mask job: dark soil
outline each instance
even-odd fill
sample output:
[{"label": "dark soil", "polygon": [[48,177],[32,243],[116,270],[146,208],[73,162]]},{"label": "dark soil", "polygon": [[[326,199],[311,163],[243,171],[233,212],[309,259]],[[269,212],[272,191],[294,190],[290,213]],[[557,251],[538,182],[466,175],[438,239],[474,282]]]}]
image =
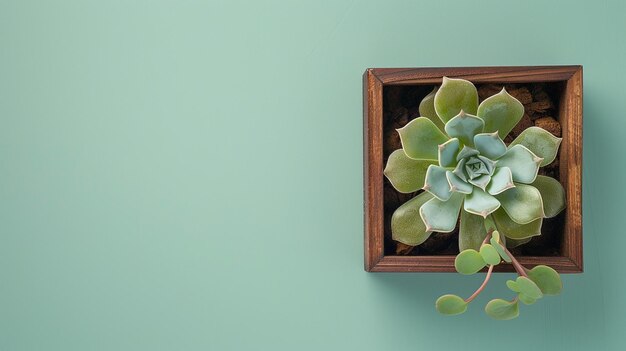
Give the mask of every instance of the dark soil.
[{"label": "dark soil", "polygon": [[[503,141],[508,144],[525,129],[532,126],[539,126],[561,138],[561,128],[558,115],[560,98],[563,87],[560,82],[553,83],[509,84],[504,85],[510,94],[518,99],[525,106],[525,113],[521,120]],[[421,100],[433,89],[432,85],[399,85],[385,87],[383,100],[384,112],[383,118],[384,148],[385,163],[389,155],[395,150],[401,148],[400,140],[396,130],[407,124],[410,120],[419,117],[418,107]],[[413,247],[392,240],[390,227],[391,215],[402,204],[421,192],[410,194],[403,194],[396,191],[385,178],[384,191],[385,225],[385,255],[454,255],[458,253],[458,226],[452,233],[435,233],[421,245]],[[534,237],[530,242],[510,250],[515,256],[560,256],[564,218],[564,212],[554,218],[544,219],[541,236]],[[493,84],[483,84],[477,86],[480,101],[499,92],[503,85]],[[559,179],[559,154],[556,160],[547,166],[541,168],[538,173]]]}]

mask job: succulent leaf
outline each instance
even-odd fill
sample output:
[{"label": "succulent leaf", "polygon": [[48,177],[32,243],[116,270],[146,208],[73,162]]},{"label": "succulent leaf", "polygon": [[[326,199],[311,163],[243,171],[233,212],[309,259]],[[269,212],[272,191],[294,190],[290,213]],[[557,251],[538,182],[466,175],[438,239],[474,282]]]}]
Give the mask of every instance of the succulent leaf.
[{"label": "succulent leaf", "polygon": [[442,296],[438,298],[435,305],[438,312],[445,315],[457,315],[465,312],[467,308],[468,303],[464,301],[461,297],[456,295],[448,294]]},{"label": "succulent leaf", "polygon": [[494,221],[493,220],[492,216],[487,216],[489,217],[484,218],[484,226],[487,231],[491,230],[493,231],[491,236],[496,238],[496,240],[500,240],[501,239],[499,233],[497,232],[497,228]]},{"label": "succulent leaf", "polygon": [[538,219],[545,217],[542,199],[540,192],[534,186],[518,183],[514,187],[496,196],[502,205],[502,207],[513,221],[519,224],[526,224]]},{"label": "succulent leaf", "polygon": [[511,170],[507,167],[497,167],[491,179],[491,180],[486,189],[489,194],[493,195],[497,195],[511,188],[515,187],[512,177]]},{"label": "succulent leaf", "polygon": [[443,167],[454,167],[457,163],[456,158],[459,152],[460,143],[458,138],[453,138],[438,146],[438,153],[439,165]]},{"label": "succulent leaf", "polygon": [[473,148],[468,146],[464,146],[462,150],[458,153],[457,157],[457,161],[461,161],[461,160],[470,158],[471,156],[475,156],[479,155],[479,151]]},{"label": "succulent leaf", "polygon": [[[532,237],[530,237],[523,239],[515,239],[508,237],[506,243],[506,247],[509,248],[514,248],[527,243],[531,241]],[[521,226],[526,226],[524,225],[518,225]],[[536,220],[539,221],[541,220]]]},{"label": "succulent leaf", "polygon": [[406,156],[406,155],[402,149],[397,149],[389,157],[383,173],[389,180],[395,189],[402,193],[411,193],[421,189],[424,185],[424,181],[427,169],[429,165],[433,164],[433,161],[425,160],[414,160]]},{"label": "succulent leaf", "polygon": [[462,209],[461,213],[459,233],[459,247],[460,251],[471,249],[478,250],[486,236],[486,232],[484,224],[484,218],[480,216],[472,214]]},{"label": "succulent leaf", "polygon": [[462,160],[466,162],[463,163],[464,167],[459,171],[463,172],[468,180],[477,178],[483,175],[491,175],[494,167],[491,160],[489,160],[479,155],[475,156],[471,156]]},{"label": "succulent leaf", "polygon": [[474,136],[482,132],[484,127],[484,123],[482,119],[467,113],[463,110],[445,124],[445,132],[451,137],[458,138],[463,145],[474,146]]},{"label": "succulent leaf", "polygon": [[400,136],[402,146],[404,151],[409,158],[420,160],[432,160],[437,161],[438,157],[438,146],[446,142],[449,138],[443,134],[432,121],[425,117],[420,117],[411,121],[402,128],[397,130]]},{"label": "succulent leaf", "polygon": [[455,269],[461,274],[468,275],[476,273],[485,267],[486,263],[483,258],[483,257],[478,251],[471,249],[466,250],[462,251],[456,256],[455,261]]},{"label": "succulent leaf", "polygon": [[499,254],[495,248],[492,245],[488,244],[483,244],[480,248],[479,252],[485,262],[490,265],[497,265],[501,262],[501,258]]},{"label": "succulent leaf", "polygon": [[516,99],[507,93],[503,88],[501,92],[486,99],[480,105],[477,111],[477,115],[485,121],[485,127],[484,132],[489,133],[497,131],[501,139],[504,139],[513,128],[521,119],[524,113],[524,106]]},{"label": "succulent leaf", "polygon": [[559,295],[562,289],[562,282],[560,277],[558,273],[552,268],[548,266],[542,265],[538,265],[532,269],[528,272],[528,276],[541,290],[544,295]]},{"label": "succulent leaf", "polygon": [[392,239],[407,245],[415,246],[419,245],[431,236],[431,231],[426,230],[426,226],[419,215],[419,211],[423,204],[434,197],[428,192],[423,192],[400,206],[393,214],[391,220]]},{"label": "succulent leaf", "polygon": [[519,305],[517,299],[513,301],[508,301],[501,299],[494,299],[489,301],[485,307],[485,312],[491,317],[498,320],[508,320],[513,319],[519,316]]},{"label": "succulent leaf", "polygon": [[419,105],[419,110],[420,116],[429,118],[441,131],[444,131],[444,124],[437,114],[435,110],[434,103],[435,94],[438,89],[436,86],[430,93],[423,98]]},{"label": "succulent leaf", "polygon": [[479,188],[475,188],[471,194],[467,195],[464,204],[464,209],[468,212],[477,215],[481,216],[484,218],[493,212],[497,210],[500,206],[500,202],[495,197],[491,195]]},{"label": "succulent leaf", "polygon": [[512,147],[516,145],[522,145],[526,147],[536,155],[543,158],[540,166],[545,166],[553,162],[556,157],[562,139],[539,127],[532,126],[526,129],[511,143],[509,147]]},{"label": "succulent leaf", "polygon": [[[514,240],[510,245],[515,245],[515,240],[519,241],[528,240],[534,236],[538,236],[541,235],[541,229],[543,221],[543,217],[526,224],[518,224],[512,220],[504,209],[501,208],[492,214],[494,220],[499,231],[506,237]],[[507,240],[507,245],[509,244],[509,240]],[[514,246],[508,246],[513,248]]]},{"label": "succulent leaf", "polygon": [[463,195],[455,192],[451,195],[450,199],[446,201],[442,201],[436,198],[431,199],[422,205],[419,211],[421,217],[426,227],[426,231],[434,231],[446,233],[453,231],[456,226],[460,208],[463,201]]},{"label": "succulent leaf", "polygon": [[565,196],[565,191],[562,185],[556,179],[549,177],[538,175],[535,181],[531,185],[538,189],[542,197],[544,208],[546,218],[551,218],[559,214],[566,207]]},{"label": "succulent leaf", "polygon": [[446,176],[447,169],[436,165],[430,165],[427,170],[423,189],[429,192],[437,198],[443,201],[447,201],[450,197],[452,193],[451,189]]},{"label": "succulent leaf", "polygon": [[473,186],[464,181],[459,177],[452,172],[447,170],[446,174],[447,180],[450,187],[450,191],[455,192],[466,194],[470,194],[473,190]]},{"label": "succulent leaf", "polygon": [[542,158],[537,156],[524,146],[520,145],[515,145],[507,150],[507,151],[498,161],[498,167],[508,167],[511,171],[513,180],[517,182],[528,184],[532,183],[536,178]]},{"label": "succulent leaf", "polygon": [[486,174],[473,179],[468,180],[470,183],[484,191],[489,183],[490,183],[492,177],[490,175]]},{"label": "succulent leaf", "polygon": [[482,155],[478,155],[477,158],[482,161],[485,166],[487,170],[489,175],[493,175],[494,172],[496,167],[496,162]]},{"label": "succulent leaf", "polygon": [[468,180],[466,175],[465,172],[465,164],[467,160],[468,159],[461,159],[458,163],[454,170],[451,172],[464,181],[466,181]]},{"label": "succulent leaf", "polygon": [[493,160],[495,160],[506,154],[507,148],[503,140],[499,137],[497,131],[492,133],[482,133],[475,135],[474,140],[474,145],[481,155],[482,155]]},{"label": "succulent leaf", "polygon": [[434,104],[436,112],[440,119],[445,123],[454,117],[462,110],[470,114],[476,114],[478,106],[478,94],[474,85],[469,81],[461,79],[456,79],[444,77],[442,85],[436,93],[434,100]]}]

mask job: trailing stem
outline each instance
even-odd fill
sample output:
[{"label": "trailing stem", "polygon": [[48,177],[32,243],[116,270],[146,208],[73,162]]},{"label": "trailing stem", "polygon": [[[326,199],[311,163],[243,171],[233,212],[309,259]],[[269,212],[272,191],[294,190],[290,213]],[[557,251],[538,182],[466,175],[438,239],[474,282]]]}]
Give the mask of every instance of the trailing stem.
[{"label": "trailing stem", "polygon": [[511,258],[511,262],[518,274],[527,278],[528,278],[528,276],[526,272],[526,268],[519,263],[519,262],[503,244],[502,246],[505,251],[509,256]]},{"label": "trailing stem", "polygon": [[469,297],[464,301],[467,303],[471,302],[474,299],[483,291],[491,277],[493,271],[494,265],[489,265],[489,267],[487,273],[483,282],[477,290]]},{"label": "trailing stem", "polygon": [[[499,242],[498,243],[508,255],[511,259],[511,263],[519,275],[529,278],[528,277],[526,270],[506,247],[507,246]],[[487,234],[483,242],[483,244],[487,243],[491,237],[493,232],[497,229],[493,220],[492,216],[488,216],[485,220],[484,226],[487,231]]]},{"label": "trailing stem", "polygon": [[[489,267],[487,273],[483,282],[480,286],[471,296],[466,299],[465,300],[466,304],[470,302],[478,296],[484,289],[488,283],[491,277],[494,267],[494,265],[489,265]],[[491,238],[494,229],[489,229],[485,238],[483,241],[483,245],[484,244],[488,243]]]},{"label": "trailing stem", "polygon": [[486,244],[489,243],[490,240],[495,229],[493,228],[491,228],[487,230],[487,235],[486,235],[484,240],[483,240],[482,244]]}]

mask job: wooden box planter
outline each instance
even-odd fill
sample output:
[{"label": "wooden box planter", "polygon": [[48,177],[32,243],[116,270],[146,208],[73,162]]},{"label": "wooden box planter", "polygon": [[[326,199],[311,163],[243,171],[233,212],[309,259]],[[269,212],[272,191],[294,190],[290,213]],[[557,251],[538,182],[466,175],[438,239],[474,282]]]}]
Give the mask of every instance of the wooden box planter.
[{"label": "wooden box planter", "polygon": [[[582,66],[533,66],[527,67],[420,68],[380,68],[368,69],[363,75],[364,103],[364,186],[365,212],[364,216],[365,240],[365,270],[375,272],[454,272],[454,260],[456,253],[450,252],[433,255],[397,255],[391,246],[390,232],[384,221],[393,212],[385,209],[385,181],[383,170],[386,162],[385,149],[385,136],[390,135],[384,123],[385,105],[390,103],[385,96],[386,89],[411,89],[418,102],[435,85],[440,84],[443,76],[466,79],[472,82],[480,89],[481,85],[491,84],[511,86],[522,84],[543,84],[554,94],[553,117],[560,122],[563,140],[560,148],[558,162],[558,178],[566,190],[567,206],[550,233],[556,243],[553,253],[549,255],[516,255],[522,264],[530,267],[540,264],[547,264],[562,273],[578,273],[583,271],[582,214]],[[513,271],[511,265],[497,265],[501,271]],[[413,112],[409,119],[419,116]]]}]

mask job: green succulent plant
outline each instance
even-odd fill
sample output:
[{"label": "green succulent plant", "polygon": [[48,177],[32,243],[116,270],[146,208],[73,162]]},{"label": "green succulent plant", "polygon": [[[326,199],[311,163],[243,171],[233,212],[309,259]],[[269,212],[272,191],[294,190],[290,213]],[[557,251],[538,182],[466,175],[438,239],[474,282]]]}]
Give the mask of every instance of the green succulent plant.
[{"label": "green succulent plant", "polygon": [[[539,168],[554,162],[561,140],[539,127],[526,128],[508,147],[503,140],[521,119],[524,113],[523,105],[504,90],[479,103],[478,94],[474,85],[467,80],[443,78],[441,86],[435,89],[422,100],[419,107],[420,116],[398,130],[403,148],[393,152],[388,158],[384,173],[396,190],[403,193],[422,192],[398,208],[391,218],[392,237],[396,241],[413,246],[423,243],[434,232],[451,232],[459,225],[459,252],[455,266],[460,273],[473,274],[488,266],[487,281],[493,267],[503,260],[512,263],[521,277],[509,284],[518,295],[513,302],[494,300],[487,305],[486,312],[494,318],[507,319],[517,315],[517,300],[530,304],[540,298],[537,289],[527,287],[537,283],[508,251],[506,245],[513,246],[526,243],[534,236],[540,235],[543,219],[555,216],[565,208],[565,191],[559,182],[552,178],[538,175]],[[465,300],[453,295],[443,295],[436,304],[438,311],[448,314],[463,313],[466,304],[474,297]]]}]

